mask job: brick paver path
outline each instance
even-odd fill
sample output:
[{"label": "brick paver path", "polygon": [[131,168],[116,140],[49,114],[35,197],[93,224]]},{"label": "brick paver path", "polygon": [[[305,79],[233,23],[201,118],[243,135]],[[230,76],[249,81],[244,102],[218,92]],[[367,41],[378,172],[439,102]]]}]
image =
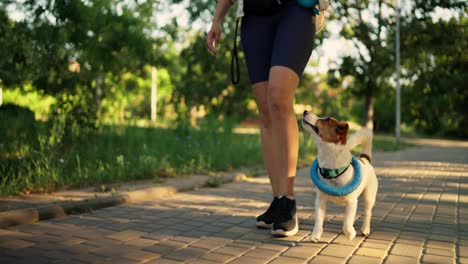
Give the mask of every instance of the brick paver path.
[{"label": "brick paver path", "polygon": [[[267,178],[261,177],[224,185],[219,188],[204,189],[178,194],[161,200],[121,205],[85,214],[4,229],[0,229],[0,263],[181,263],[238,263],[242,264],[273,263],[468,263],[468,147],[466,142],[437,142],[441,144],[415,148],[395,153],[385,153],[373,155],[380,184],[377,203],[373,212],[372,233],[368,238],[357,237],[351,242],[340,234],[344,208],[329,203],[323,236],[320,243],[310,243],[309,235],[313,227],[314,200],[307,168],[298,173],[296,189],[299,208],[300,230],[296,236],[288,238],[272,238],[267,230],[259,230],[254,227],[254,217],[265,209],[271,197]],[[361,208],[359,208],[356,225],[360,225]]]}]

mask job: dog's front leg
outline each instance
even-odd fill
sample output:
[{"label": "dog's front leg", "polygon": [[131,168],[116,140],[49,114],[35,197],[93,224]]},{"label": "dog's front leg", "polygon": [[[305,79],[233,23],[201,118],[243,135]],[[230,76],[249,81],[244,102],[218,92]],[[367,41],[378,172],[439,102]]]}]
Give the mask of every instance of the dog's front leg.
[{"label": "dog's front leg", "polygon": [[342,229],[347,238],[351,240],[356,236],[356,232],[353,225],[354,225],[355,218],[357,207],[357,197],[356,199],[352,199],[348,201],[347,201],[345,213],[345,217]]},{"label": "dog's front leg", "polygon": [[321,198],[320,194],[316,193],[315,206],[315,223],[313,231],[311,235],[310,240],[314,242],[318,242],[323,232],[323,224],[325,216],[326,210],[326,206],[327,200],[323,198]]}]

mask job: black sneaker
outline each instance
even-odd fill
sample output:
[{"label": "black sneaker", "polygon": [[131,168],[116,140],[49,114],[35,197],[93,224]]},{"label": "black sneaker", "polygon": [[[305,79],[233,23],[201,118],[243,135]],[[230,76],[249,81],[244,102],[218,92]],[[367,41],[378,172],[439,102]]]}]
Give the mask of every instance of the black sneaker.
[{"label": "black sneaker", "polygon": [[294,199],[290,199],[283,195],[278,201],[278,209],[273,226],[271,231],[272,235],[277,236],[291,236],[295,235],[298,231],[298,222],[296,212],[296,202]]},{"label": "black sneaker", "polygon": [[278,205],[278,197],[274,197],[273,201],[271,203],[266,212],[257,217],[256,222],[256,226],[260,228],[271,228],[273,224],[277,209]]}]

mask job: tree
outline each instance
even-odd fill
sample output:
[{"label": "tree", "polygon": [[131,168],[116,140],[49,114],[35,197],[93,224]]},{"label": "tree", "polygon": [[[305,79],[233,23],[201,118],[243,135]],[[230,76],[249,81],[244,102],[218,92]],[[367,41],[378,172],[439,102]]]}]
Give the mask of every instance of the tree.
[{"label": "tree", "polygon": [[[136,74],[143,73],[143,66],[149,64],[157,64],[158,44],[151,35],[156,26],[152,21],[153,11],[157,1],[134,2],[123,0],[79,1],[56,0],[38,1],[26,0],[28,1],[8,1],[0,6],[0,29],[12,36],[8,39],[2,36],[0,42],[6,42],[10,52],[0,63],[0,76],[4,81],[6,86],[21,82],[30,82],[35,87],[57,97],[60,101],[57,107],[67,107],[70,120],[81,126],[94,126],[102,101],[110,87],[106,80],[118,83],[123,73],[130,72]],[[26,14],[25,18],[15,23],[8,18],[5,10],[8,5]],[[104,78],[110,74],[113,78]]]},{"label": "tree", "polygon": [[[212,56],[207,50],[205,42],[206,32],[204,31],[191,32],[186,35],[190,44],[183,49],[180,54],[180,62],[181,70],[180,75],[175,80],[176,84],[174,94],[174,100],[177,102],[183,102],[187,107],[183,111],[189,110],[193,107],[197,107],[204,106],[208,113],[220,118],[225,117],[244,117],[249,112],[248,103],[248,98],[251,91],[242,51],[239,51],[239,58],[241,74],[241,79],[239,84],[235,86],[231,84],[230,70],[234,37],[235,20],[234,13],[235,6],[226,17],[223,24],[223,33],[219,52],[216,56]],[[191,23],[201,23],[207,27],[211,26],[212,18],[217,1],[189,1],[187,9],[190,14]]]},{"label": "tree", "polygon": [[[468,26],[468,20],[463,14],[467,3],[452,1],[439,3],[439,5],[448,8],[452,11],[452,17],[436,20],[430,15],[435,6],[422,1],[417,1],[414,6],[420,10],[420,17],[410,17],[404,20],[402,27],[402,41],[403,47],[402,52],[403,78],[409,81],[402,91],[402,101],[405,112],[403,119],[408,123],[429,134],[462,137],[468,137],[468,109],[466,105],[468,98],[468,90],[466,86],[468,79],[466,71],[468,67],[468,56],[464,50],[468,45],[466,30]],[[456,16],[458,11],[460,15]]]},{"label": "tree", "polygon": [[366,126],[373,127],[374,105],[374,97],[378,95],[382,90],[390,88],[389,77],[393,72],[393,62],[392,58],[393,50],[393,46],[389,39],[389,33],[392,32],[391,26],[388,21],[393,13],[393,7],[391,1],[381,0],[375,1],[366,0],[362,1],[336,1],[332,3],[333,7],[332,18],[338,21],[341,25],[341,30],[340,34],[353,45],[355,54],[350,54],[344,57],[341,62],[337,62],[335,66],[329,73],[333,79],[338,79],[342,81],[346,79],[350,82],[350,90],[354,95],[365,99],[365,116],[364,118]]},{"label": "tree", "polygon": [[[466,76],[463,72],[467,60],[462,50],[466,45],[466,37],[465,33],[466,19],[463,15],[467,4],[463,1],[428,1],[418,0],[416,1],[404,1],[401,28],[402,43],[403,103],[402,107],[404,120],[428,132],[434,133],[437,126],[445,122],[445,126],[458,126],[467,123],[466,111],[463,105],[467,97],[463,84],[466,80]],[[367,0],[363,1],[332,1],[332,16],[341,26],[340,35],[353,45],[355,51],[342,58],[329,72],[331,83],[338,81],[342,84],[348,81],[349,91],[358,98],[364,98],[364,118],[366,126],[371,126],[373,122],[375,97],[379,99],[378,115],[387,117],[382,121],[387,123],[380,126],[388,129],[394,122],[393,106],[388,103],[394,101],[392,80],[395,76],[394,67],[394,42],[395,30],[393,20],[395,13],[395,0]],[[433,21],[435,11],[440,9],[449,10],[460,18],[444,22]],[[457,111],[460,116],[447,118],[448,112]],[[450,88],[446,89],[447,84]]]},{"label": "tree", "polygon": [[26,80],[31,79],[34,74],[35,51],[28,27],[26,23],[16,22],[13,21],[9,18],[4,4],[0,4],[0,46],[2,50],[0,53],[0,85],[10,86],[22,83]]}]

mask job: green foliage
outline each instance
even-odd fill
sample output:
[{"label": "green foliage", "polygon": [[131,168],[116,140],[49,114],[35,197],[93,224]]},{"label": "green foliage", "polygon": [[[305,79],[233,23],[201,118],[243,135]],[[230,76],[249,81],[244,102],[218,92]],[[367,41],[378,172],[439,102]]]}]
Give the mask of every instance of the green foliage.
[{"label": "green foliage", "polygon": [[[6,103],[0,106],[0,115],[1,125],[0,138],[7,139],[11,139],[16,138],[18,139],[16,143],[27,141],[36,136],[36,132],[34,128],[35,120],[34,114],[29,108],[16,105],[10,103]],[[1,146],[2,150],[13,152],[21,149],[21,145],[13,145],[5,146],[3,143]]]},{"label": "green foliage", "polygon": [[[44,125],[34,121],[34,114],[29,110],[15,106],[9,105],[0,107],[0,137],[2,141],[0,145],[0,195],[20,192],[27,193],[35,191],[44,192],[53,191],[62,186],[63,165],[64,159],[59,154],[63,149],[62,141],[65,124],[65,118],[58,118],[54,124],[51,124],[51,128],[48,133],[44,133]],[[16,114],[11,114],[13,109]]]},{"label": "green foliage", "polygon": [[[54,123],[31,123],[31,113],[26,110],[21,110],[23,117],[14,116],[10,113],[4,118],[0,110],[0,166],[0,195],[22,193],[55,191],[65,186],[97,186],[103,191],[113,191],[106,187],[108,183],[141,179],[171,177],[190,174],[223,171],[245,167],[256,167],[262,163],[259,134],[236,134],[229,131],[220,131],[217,124],[209,128],[207,123],[203,129],[186,129],[183,134],[174,129],[132,127],[128,126],[104,126],[96,133],[84,140],[67,142],[64,136],[67,131],[68,119],[62,117],[54,119]],[[316,150],[312,137],[306,133],[300,133],[299,166],[308,166],[315,156]],[[214,187],[219,184],[219,179],[214,178],[206,184]],[[28,120],[23,123],[15,123],[7,117],[12,117],[16,120]],[[379,149],[378,139],[374,147]],[[386,149],[393,144],[385,144]],[[11,126],[18,126],[21,130]],[[13,135],[12,131],[19,132]]]},{"label": "green foliage", "polygon": [[15,84],[19,84],[32,79],[34,76],[35,71],[34,67],[37,55],[34,49],[32,49],[33,43],[30,36],[30,32],[26,23],[18,22],[13,22],[9,18],[4,5],[0,3],[0,46],[2,50],[0,53],[0,86],[5,85],[9,86]]},{"label": "green foliage", "polygon": [[373,141],[373,149],[377,151],[397,151],[410,147],[414,147],[415,145],[409,142],[403,141],[405,142],[401,142],[398,144],[393,136],[387,136],[375,135]]},{"label": "green foliage", "polygon": [[[433,22],[431,18],[410,20],[405,23],[402,33],[403,37],[403,42],[407,48],[403,50],[402,56],[405,69],[404,78],[411,80],[402,88],[402,107],[407,114],[402,115],[405,122],[414,126],[419,130],[432,135],[459,137],[468,137],[468,109],[466,105],[468,98],[468,89],[466,89],[467,78],[468,58],[465,49],[468,45],[468,41],[466,37],[466,30],[468,26],[468,20],[464,15],[458,19],[452,18],[446,21],[442,20]],[[415,38],[414,31],[418,32]]]},{"label": "green foliage", "polygon": [[[467,6],[466,1],[417,1],[406,3],[401,19],[402,97],[402,121],[424,133],[463,137],[467,137],[468,113],[464,105],[467,99],[465,68],[468,60],[464,50],[467,44],[466,35],[466,19],[464,15]],[[394,58],[395,26],[393,22],[396,9],[393,1],[368,1],[350,2],[332,2],[334,12],[332,12],[333,18],[338,20],[342,27],[341,36],[347,39],[355,48],[355,53],[346,56],[329,72],[328,83],[334,87],[344,87],[357,98],[352,100],[365,104],[363,114],[367,119],[374,119],[377,131],[393,132],[395,120],[395,97],[393,88],[395,81]],[[454,16],[450,19],[436,20],[434,12],[443,8]],[[375,105],[375,116],[371,117],[373,106]]]},{"label": "green foliage", "polygon": [[[124,123],[127,120],[144,119],[148,120],[152,117],[150,115],[151,103],[151,89],[152,79],[150,66],[145,66],[143,71],[139,75],[128,72],[123,74],[119,79],[109,73],[104,80],[109,84],[109,94],[102,100],[101,111],[101,122],[108,124]],[[157,68],[157,115],[159,119],[170,117],[167,110],[172,106],[170,102],[174,87],[168,70],[164,68]]]},{"label": "green foliage", "polygon": [[[188,130],[185,134],[169,129],[129,127],[104,127],[85,140],[65,142],[63,136],[68,125],[64,119],[54,119],[62,121],[53,124],[41,125],[35,129],[40,137],[29,136],[19,142],[14,135],[2,137],[2,141],[0,175],[3,175],[0,182],[0,194],[37,191],[54,190],[64,185],[83,186],[148,178],[167,177],[183,174],[202,173],[210,171],[218,171],[254,165],[261,163],[261,159],[258,135],[241,135],[228,132],[219,132],[214,129],[200,130]],[[32,132],[33,129],[25,129]]]},{"label": "green foliage", "polygon": [[18,88],[8,89],[3,92],[3,101],[5,105],[9,103],[28,108],[35,114],[36,119],[45,120],[49,117],[51,106],[57,102],[55,97],[46,94],[41,90],[37,90],[30,85],[23,85],[22,88]]},{"label": "green foliage", "polygon": [[[124,73],[131,72],[137,75],[141,73],[144,65],[156,64],[156,43],[149,33],[155,29],[155,25],[152,21],[154,1],[137,2],[133,3],[124,0],[84,1],[47,0],[45,1],[9,1],[0,5],[0,32],[5,33],[0,39],[0,45],[12,51],[5,57],[0,57],[0,79],[8,87],[28,81],[36,88],[57,97],[59,100],[68,102],[71,95],[75,96],[73,110],[57,108],[66,107],[68,103],[55,105],[57,111],[69,111],[70,123],[84,119],[89,123],[96,123],[100,113],[101,102],[109,92],[110,85],[117,83]],[[25,18],[15,22],[9,19],[6,11],[7,7],[15,8],[25,14]],[[112,76],[111,81],[104,80],[103,76]],[[79,96],[82,102],[77,102]]]},{"label": "green foliage", "polygon": [[[241,69],[241,77],[240,84],[232,86],[230,72],[234,34],[235,23],[234,12],[232,12],[224,19],[223,26],[218,55],[214,56],[209,53],[206,47],[206,33],[198,31],[187,35],[191,44],[185,47],[181,52],[179,58],[180,74],[173,78],[177,85],[174,91],[174,102],[179,103],[183,102],[186,108],[181,109],[180,115],[183,119],[188,117],[183,113],[188,113],[192,107],[204,106],[207,112],[221,119],[228,117],[244,117],[249,113],[248,102],[248,98],[251,94],[250,84],[244,62],[243,53],[239,50],[239,61]],[[188,9],[191,21],[203,21],[206,25],[210,26],[212,15],[217,1],[189,1],[187,11]]]},{"label": "green foliage", "polygon": [[[375,99],[375,106],[376,104],[374,119],[374,124],[375,130],[386,133],[390,133],[394,132],[395,126],[395,120],[396,116],[395,109],[396,104],[395,100],[394,89],[388,89]],[[405,111],[402,116],[408,117]]]},{"label": "green foliage", "polygon": [[333,2],[333,18],[337,20],[341,25],[341,36],[348,40],[354,47],[355,54],[349,54],[343,57],[329,72],[329,84],[334,85],[344,83],[348,83],[349,91],[355,96],[365,99],[364,109],[365,121],[373,120],[374,97],[380,95],[382,91],[390,88],[389,78],[393,72],[392,61],[393,47],[386,32],[391,32],[392,25],[387,22],[390,18],[389,14],[393,14],[393,1],[371,1],[367,0],[354,2],[344,1]]},{"label": "green foliage", "polygon": [[201,130],[205,131],[209,131],[213,133],[220,132],[230,132],[239,124],[241,120],[237,119],[236,116],[231,116],[230,118],[226,118],[221,120],[218,119],[218,117],[212,115],[208,115],[199,122],[199,126]]}]

